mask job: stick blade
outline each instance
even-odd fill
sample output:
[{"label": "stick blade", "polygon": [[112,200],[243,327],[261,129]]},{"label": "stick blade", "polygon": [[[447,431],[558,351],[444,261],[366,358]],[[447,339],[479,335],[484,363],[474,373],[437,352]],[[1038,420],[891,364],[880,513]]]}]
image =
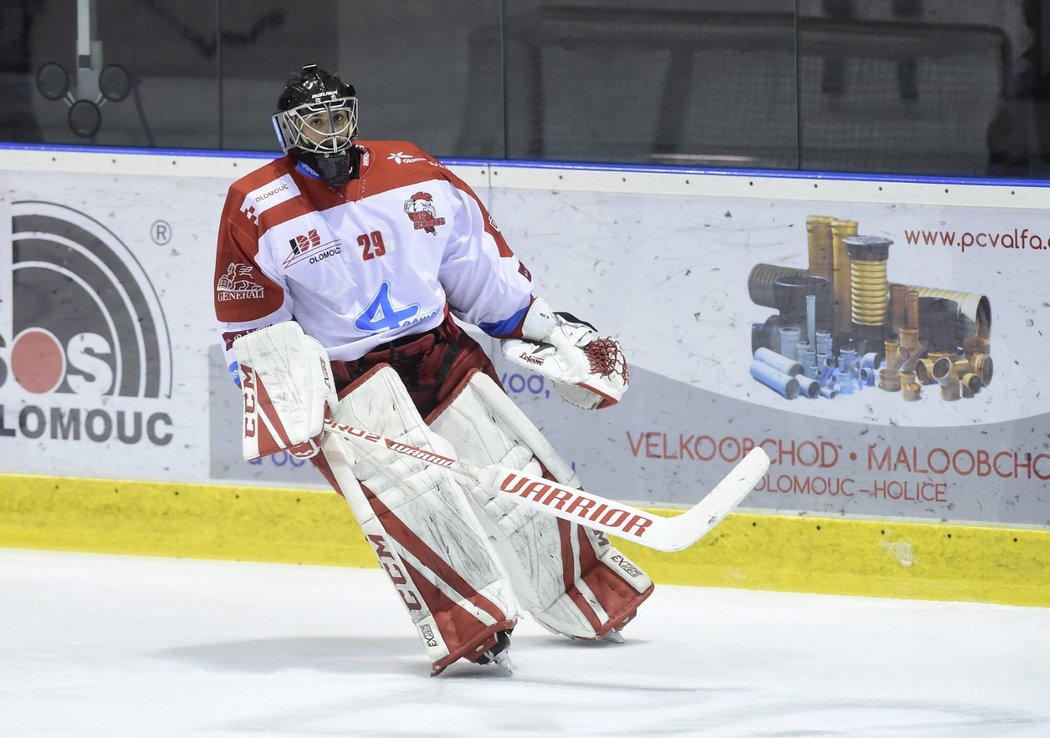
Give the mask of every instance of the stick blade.
[{"label": "stick blade", "polygon": [[660,540],[662,551],[679,551],[694,545],[724,519],[751,491],[767,471],[770,463],[768,455],[760,447],[755,447],[695,506],[679,516],[667,519],[667,529],[666,540]]}]

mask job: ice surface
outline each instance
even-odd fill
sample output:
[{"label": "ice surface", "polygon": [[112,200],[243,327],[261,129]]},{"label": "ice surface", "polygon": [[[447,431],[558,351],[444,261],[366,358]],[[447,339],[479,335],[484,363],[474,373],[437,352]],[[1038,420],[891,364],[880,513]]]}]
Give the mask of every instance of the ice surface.
[{"label": "ice surface", "polygon": [[459,663],[434,679],[401,604],[379,570],[370,570],[0,550],[0,736],[535,736],[709,736],[713,737],[860,736],[983,738],[1050,736],[1050,609],[872,599],[661,586],[625,632],[626,644],[579,642],[552,636],[528,619],[518,626],[512,648],[515,676],[487,667]]}]

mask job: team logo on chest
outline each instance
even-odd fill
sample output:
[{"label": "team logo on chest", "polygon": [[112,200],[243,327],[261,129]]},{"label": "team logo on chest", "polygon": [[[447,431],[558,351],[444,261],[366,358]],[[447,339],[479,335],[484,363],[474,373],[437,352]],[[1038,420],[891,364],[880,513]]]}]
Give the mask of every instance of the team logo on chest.
[{"label": "team logo on chest", "polygon": [[305,235],[297,235],[289,240],[291,251],[283,262],[283,267],[287,268],[306,259],[311,263],[316,263],[340,253],[340,239],[335,239],[323,243],[321,238],[316,229],[310,229]]},{"label": "team logo on chest", "polygon": [[436,226],[444,225],[446,220],[442,217],[438,217],[433,203],[432,196],[428,193],[419,191],[404,202],[404,210],[414,225],[414,230],[422,230],[436,236]]}]

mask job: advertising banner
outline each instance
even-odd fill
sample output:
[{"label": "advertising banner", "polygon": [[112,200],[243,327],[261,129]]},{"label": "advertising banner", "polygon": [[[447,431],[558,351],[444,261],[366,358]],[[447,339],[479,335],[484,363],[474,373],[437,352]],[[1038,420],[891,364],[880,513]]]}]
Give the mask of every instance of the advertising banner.
[{"label": "advertising banner", "polygon": [[762,445],[773,461],[768,475],[745,502],[745,506],[798,511],[1042,525],[1050,525],[1050,395],[1041,388],[1041,371],[1050,350],[1044,331],[1050,311],[1042,286],[1050,264],[1050,219],[1043,210],[769,199],[541,192],[501,189],[494,192],[493,210],[514,216],[508,239],[523,254],[551,304],[579,315],[621,338],[633,362],[632,389],[620,406],[601,415],[601,427],[556,420],[536,380],[520,376],[507,385],[543,422],[548,434],[585,469],[588,484],[644,499],[689,504],[754,445]]},{"label": "advertising banner", "polygon": [[104,178],[87,175],[4,174],[0,207],[0,456],[4,472],[141,479],[180,477],[181,471],[196,468],[206,452],[206,437],[200,433],[209,409],[201,358],[210,312],[208,232],[215,230],[218,187],[151,177]]},{"label": "advertising banner", "polygon": [[[497,342],[476,333],[496,362],[507,390],[576,468],[587,487],[604,496],[655,505],[691,505],[756,444],[768,451],[773,465],[743,507],[828,515],[893,517],[1050,526],[1050,394],[1042,388],[1042,368],[1050,361],[1044,276],[1050,256],[1050,219],[1042,209],[1012,206],[1007,188],[986,206],[912,203],[907,185],[885,182],[900,195],[892,204],[847,197],[807,199],[807,178],[782,184],[776,195],[720,195],[729,177],[708,177],[700,191],[650,193],[605,187],[610,172],[595,173],[590,189],[557,189],[558,170],[548,168],[549,187],[523,183],[504,169],[475,184],[511,246],[534,276],[537,294],[621,341],[631,361],[631,390],[615,408],[587,413],[563,403],[544,380],[502,361]],[[240,397],[223,364],[214,327],[211,287],[216,229],[230,177],[177,175],[0,170],[0,473],[324,487],[311,465],[284,455],[249,464],[240,459]]]}]

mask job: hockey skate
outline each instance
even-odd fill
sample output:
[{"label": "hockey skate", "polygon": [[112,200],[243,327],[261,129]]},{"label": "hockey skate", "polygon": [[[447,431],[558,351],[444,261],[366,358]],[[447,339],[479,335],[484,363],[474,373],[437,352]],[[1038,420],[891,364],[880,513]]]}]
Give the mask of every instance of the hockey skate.
[{"label": "hockey skate", "polygon": [[[617,629],[610,629],[605,635],[595,638],[590,638],[572,635],[567,636],[572,640],[599,642],[603,642],[615,644],[623,644],[625,640],[622,634]],[[551,632],[557,632],[552,630]]]},{"label": "hockey skate", "polygon": [[510,636],[510,631],[505,630],[496,634],[497,641],[495,645],[483,654],[477,659],[476,663],[483,665],[491,664],[506,672],[508,675],[513,674],[514,666],[509,656]]}]

